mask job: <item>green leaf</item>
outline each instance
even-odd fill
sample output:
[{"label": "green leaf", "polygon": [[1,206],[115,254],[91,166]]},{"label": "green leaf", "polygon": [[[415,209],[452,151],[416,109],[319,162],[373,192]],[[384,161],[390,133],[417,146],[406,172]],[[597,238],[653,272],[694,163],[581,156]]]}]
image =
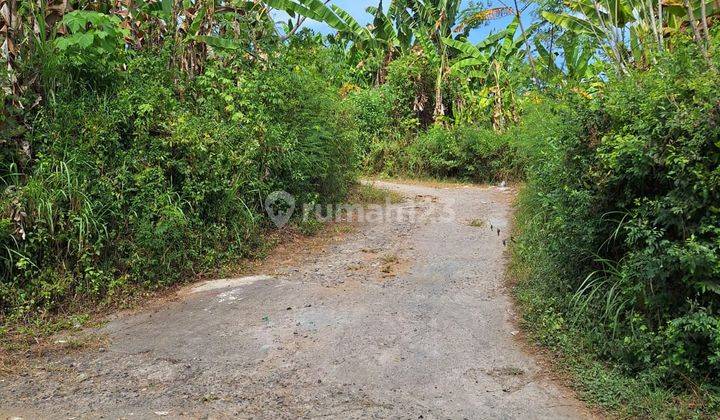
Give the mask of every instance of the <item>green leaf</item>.
[{"label": "green leaf", "polygon": [[71,46],[75,44],[74,40],[69,37],[60,37],[55,40],[55,44],[58,49],[62,51],[66,50]]},{"label": "green leaf", "polygon": [[700,289],[700,290],[704,292],[709,292],[707,291],[713,292],[717,294],[720,294],[720,284],[712,282],[697,282],[696,284]]},{"label": "green leaf", "polygon": [[68,28],[71,33],[76,33],[84,29],[88,22],[87,18],[82,11],[75,11],[69,13],[64,16],[62,20],[62,24]]},{"label": "green leaf", "polygon": [[77,38],[77,42],[79,46],[83,48],[87,48],[91,46],[93,44],[94,38],[93,34],[91,33],[85,33],[83,34],[79,34]]},{"label": "green leaf", "polygon": [[541,12],[541,14],[546,21],[567,30],[577,33],[594,34],[594,29],[596,29],[592,23],[577,17],[565,14],[557,14],[545,11]]},{"label": "green leaf", "polygon": [[319,0],[298,0],[298,3],[288,0],[266,0],[268,6],[288,12],[293,12],[311,19],[327,24],[334,29],[345,32],[352,32],[352,28],[348,25],[334,13],[332,9]]},{"label": "green leaf", "polygon": [[462,52],[466,55],[478,59],[482,58],[486,58],[484,54],[475,46],[471,43],[467,41],[460,41],[450,38],[443,38],[442,40],[445,44]]},{"label": "green leaf", "polygon": [[192,21],[188,30],[188,35],[194,36],[198,34],[201,25],[203,21],[206,14],[206,7],[201,7],[196,14]]},{"label": "green leaf", "polygon": [[365,27],[361,26],[351,15],[344,10],[340,8],[335,5],[332,5],[331,8],[338,16],[344,20],[346,24],[351,30],[347,35],[356,42],[366,42],[371,41],[373,37],[369,30]]},{"label": "green leaf", "polygon": [[489,63],[486,58],[480,59],[472,57],[468,57],[457,62],[451,67],[451,70],[459,70],[468,67],[474,67],[487,66]]},{"label": "green leaf", "polygon": [[557,66],[555,62],[555,56],[551,55],[539,40],[535,40],[535,46],[538,53],[544,62],[545,65],[551,73],[555,74],[560,73],[560,69]]},{"label": "green leaf", "polygon": [[173,0],[162,0],[162,12],[164,16],[165,19],[168,20],[172,18],[172,16]]},{"label": "green leaf", "polygon": [[233,40],[227,38],[223,38],[214,36],[198,36],[194,39],[210,46],[215,49],[236,50],[241,49],[241,45],[237,42]]}]

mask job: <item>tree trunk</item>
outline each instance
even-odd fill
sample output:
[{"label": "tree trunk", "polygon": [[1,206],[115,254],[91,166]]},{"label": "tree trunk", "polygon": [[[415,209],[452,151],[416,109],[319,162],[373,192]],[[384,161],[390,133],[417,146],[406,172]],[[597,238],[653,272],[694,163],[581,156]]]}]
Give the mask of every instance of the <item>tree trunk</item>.
[{"label": "tree trunk", "polygon": [[6,70],[8,74],[7,85],[0,87],[11,89],[14,103],[20,94],[17,79],[15,64],[18,53],[15,41],[21,35],[15,32],[21,29],[19,18],[17,14],[18,7],[17,0],[6,0],[0,3],[2,24],[0,24],[1,35],[4,35],[4,41],[2,45],[2,54],[7,62],[6,66]]},{"label": "tree trunk", "polygon": [[388,46],[384,57],[380,67],[377,72],[376,75],[375,85],[378,86],[385,84],[387,80],[388,67],[394,58],[394,54],[392,46]]},{"label": "tree trunk", "polygon": [[663,18],[663,9],[662,0],[658,0],[658,20],[659,38],[660,50],[662,51],[664,48],[664,41]]},{"label": "tree trunk", "polygon": [[[655,40],[658,44],[659,51],[663,50],[662,49],[662,38],[659,31],[658,32],[657,22],[654,11],[653,4],[652,0],[648,0],[647,5],[647,9],[649,14],[654,37],[655,37]],[[653,57],[653,61],[655,61],[655,57]]]},{"label": "tree trunk", "polygon": [[443,84],[444,70],[446,63],[446,49],[443,45],[441,48],[441,62],[436,82],[435,91],[435,105],[433,115],[433,119],[436,121],[441,117],[445,115],[445,109],[443,103],[442,86]]},{"label": "tree trunk", "polygon": [[714,67],[711,61],[704,41],[699,29],[698,28],[695,21],[694,11],[692,6],[689,0],[683,0],[684,5],[688,14],[689,24],[693,33],[693,37],[699,48],[708,65],[712,68]]},{"label": "tree trunk", "polygon": [[[604,33],[604,35],[608,42],[611,50],[613,54],[618,72],[619,76],[626,74],[626,67],[624,59],[618,43],[616,35],[613,28],[609,28],[603,17],[603,13],[600,9],[600,4],[595,1],[594,8],[601,28]],[[599,38],[598,34],[594,34],[600,43],[603,40]]]},{"label": "tree trunk", "polygon": [[493,128],[496,133],[502,131],[505,125],[504,112],[503,108],[502,91],[499,80],[499,64],[496,60],[494,63],[495,87],[493,88],[495,96],[494,101],[492,120],[493,122]]},{"label": "tree trunk", "polygon": [[701,0],[701,24],[703,29],[704,35],[704,40],[706,49],[710,42],[708,26],[707,22],[708,16],[707,18],[706,2],[705,0]]}]

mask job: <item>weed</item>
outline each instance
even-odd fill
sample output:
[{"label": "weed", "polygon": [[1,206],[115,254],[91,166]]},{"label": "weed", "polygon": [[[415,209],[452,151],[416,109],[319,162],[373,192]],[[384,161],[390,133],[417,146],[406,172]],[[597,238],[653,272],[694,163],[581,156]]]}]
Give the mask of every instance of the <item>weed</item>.
[{"label": "weed", "polygon": [[473,227],[482,228],[486,226],[487,225],[485,221],[481,219],[474,219],[469,222],[469,226]]},{"label": "weed", "polygon": [[397,204],[404,201],[404,197],[399,193],[394,191],[376,187],[371,184],[365,184],[361,183],[355,185],[351,190],[347,201],[353,204],[360,204],[364,205],[377,204]]}]

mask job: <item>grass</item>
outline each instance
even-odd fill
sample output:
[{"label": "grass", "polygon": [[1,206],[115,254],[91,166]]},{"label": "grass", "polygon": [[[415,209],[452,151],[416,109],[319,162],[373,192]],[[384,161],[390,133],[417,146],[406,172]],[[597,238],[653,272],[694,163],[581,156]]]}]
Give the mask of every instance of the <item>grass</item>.
[{"label": "grass", "polygon": [[28,362],[36,358],[50,353],[61,352],[65,353],[103,346],[106,341],[102,335],[85,331],[87,327],[100,325],[98,318],[88,313],[80,314],[65,314],[42,318],[38,317],[23,324],[14,324],[7,325],[0,329],[0,374],[9,374],[24,371],[28,368]]},{"label": "grass", "polygon": [[392,273],[394,267],[399,263],[399,257],[395,254],[386,254],[381,257],[382,266],[381,271],[383,273],[388,274]]},{"label": "grass", "polygon": [[474,219],[469,222],[469,226],[473,227],[482,228],[486,226],[486,222],[484,220],[480,219]]},{"label": "grass", "polygon": [[[356,207],[364,207],[374,205],[382,205],[397,204],[404,201],[404,197],[397,192],[384,189],[361,183],[358,183],[352,186],[344,202],[342,203],[333,203],[333,207],[335,212],[329,219],[337,221],[352,221]],[[295,223],[301,232],[306,235],[315,235],[325,227],[325,221],[319,219],[312,212]]]},{"label": "grass", "polygon": [[425,186],[435,188],[460,188],[473,185],[477,185],[479,184],[467,181],[463,181],[455,178],[442,178],[426,176],[409,177],[399,176],[394,176],[374,175],[366,178],[368,181],[372,181],[376,180],[381,181],[396,182],[405,184]]},{"label": "grass", "polygon": [[372,185],[364,184],[360,183],[355,185],[350,192],[347,201],[351,204],[361,204],[365,205],[380,204],[397,204],[404,201],[404,197],[400,193],[393,191],[375,187]]}]

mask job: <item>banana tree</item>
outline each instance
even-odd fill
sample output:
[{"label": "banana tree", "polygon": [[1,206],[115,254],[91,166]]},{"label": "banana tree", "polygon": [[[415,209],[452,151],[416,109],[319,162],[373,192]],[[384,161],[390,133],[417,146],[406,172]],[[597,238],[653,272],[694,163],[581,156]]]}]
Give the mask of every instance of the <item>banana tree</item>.
[{"label": "banana tree", "polygon": [[[618,73],[625,74],[631,64],[640,67],[654,60],[655,53],[671,47],[672,37],[668,36],[690,27],[694,38],[700,49],[710,62],[707,52],[709,36],[707,30],[707,19],[720,13],[720,6],[713,0],[703,0],[692,2],[688,0],[658,0],[657,3],[647,0],[572,0],[566,3],[569,13],[553,13],[546,11],[541,12],[542,17],[550,23],[576,34],[593,36],[601,50],[611,59]],[[697,16],[701,17],[699,24],[695,21]]]},{"label": "banana tree", "polygon": [[418,29],[424,31],[436,48],[439,61],[435,86],[435,102],[434,117],[437,119],[445,115],[445,110],[442,93],[444,80],[448,71],[448,45],[442,41],[448,38],[454,39],[453,32],[461,34],[455,38],[466,38],[471,30],[481,25],[488,20],[501,17],[512,11],[512,9],[504,8],[485,9],[473,2],[466,8],[462,8],[462,0],[406,0],[405,4],[412,12],[412,16]]},{"label": "banana tree", "polygon": [[[363,54],[367,56],[383,56],[375,77],[376,83],[380,84],[385,81],[387,65],[402,51],[410,48],[413,39],[412,20],[407,10],[407,6],[396,0],[391,1],[388,13],[385,13],[381,0],[378,7],[368,7],[365,11],[374,17],[371,25],[363,26],[351,15],[346,11],[338,7],[319,0],[267,0],[268,6],[284,11],[292,17],[298,16],[296,23],[286,31],[285,39],[294,33],[302,22],[307,18],[322,22],[336,30],[336,39],[345,41],[349,43],[348,54],[353,57]],[[364,59],[358,59],[359,63],[363,63]]]},{"label": "banana tree", "polygon": [[516,121],[518,117],[515,95],[515,88],[512,81],[512,75],[521,72],[524,64],[523,59],[525,54],[524,47],[529,36],[536,30],[538,25],[534,24],[518,34],[520,19],[516,16],[510,24],[503,30],[488,37],[479,43],[474,45],[466,40],[462,41],[450,38],[444,38],[442,43],[461,52],[454,64],[450,67],[450,71],[459,73],[466,78],[479,84],[482,93],[493,97],[492,119],[494,130],[501,131],[507,124],[508,120]]},{"label": "banana tree", "polygon": [[[380,0],[378,7],[367,7],[366,12],[373,15],[373,22],[370,28],[372,35],[372,39],[376,41],[376,48],[383,48],[383,59],[376,76],[376,85],[380,85],[385,83],[387,74],[387,68],[399,51],[408,50],[412,39],[407,36],[408,28],[405,21],[397,20],[397,30],[393,21],[394,15],[384,13],[382,0]],[[398,12],[397,2],[393,2],[392,14]]]},{"label": "banana tree", "polygon": [[338,36],[351,40],[353,49],[374,53],[381,51],[384,57],[376,78],[377,83],[384,82],[386,67],[400,51],[409,51],[413,46],[420,45],[424,48],[431,47],[434,51],[425,51],[436,58],[435,107],[433,113],[436,119],[446,114],[443,102],[443,84],[448,71],[448,48],[441,40],[449,37],[466,38],[469,32],[487,21],[514,13],[513,9],[505,7],[487,9],[472,2],[465,8],[462,0],[391,0],[387,13],[383,13],[382,0],[377,7],[371,7],[366,10],[374,17],[372,26],[364,27],[346,12],[334,5],[329,6],[318,0],[267,0],[267,4],[272,7],[283,10],[293,15],[299,15],[325,23],[338,32]]},{"label": "banana tree", "polygon": [[427,0],[423,1],[419,0],[414,0],[409,2],[415,17],[419,21],[419,26],[425,29],[429,37],[437,47],[437,52],[440,59],[436,80],[435,89],[435,108],[433,114],[435,119],[445,115],[445,108],[443,103],[442,86],[448,59],[447,46],[441,40],[452,35],[452,29],[457,26],[457,20],[460,15],[460,0]]},{"label": "banana tree", "polygon": [[625,53],[626,33],[625,28],[627,24],[635,21],[635,17],[628,3],[617,0],[607,0],[607,6],[595,0],[574,0],[566,4],[571,12],[567,14],[556,14],[544,11],[541,14],[544,19],[553,24],[577,34],[587,34],[595,37],[607,55],[613,60],[619,73],[625,73],[627,69],[627,58]]},{"label": "banana tree", "polygon": [[552,79],[559,78],[562,83],[571,82],[578,82],[596,75],[592,65],[595,61],[595,57],[596,49],[592,43],[585,42],[584,37],[577,36],[573,34],[566,35],[557,40],[562,52],[561,60],[554,54],[548,51],[542,43],[538,40],[535,41],[536,50],[545,73]]},{"label": "banana tree", "polygon": [[403,14],[403,10],[398,9],[396,1],[392,1],[388,13],[384,12],[382,0],[380,0],[378,6],[366,8],[366,12],[374,17],[371,25],[361,26],[350,14],[334,5],[330,8],[353,29],[350,33],[338,31],[338,37],[347,39],[352,42],[350,54],[357,56],[361,55],[370,56],[374,55],[382,58],[375,75],[375,84],[379,85],[384,83],[387,75],[387,68],[394,58],[410,48],[412,44],[412,31],[409,27],[410,23]]},{"label": "banana tree", "polygon": [[174,3],[170,21],[178,26],[174,32],[176,49],[180,50],[174,55],[180,58],[179,67],[192,77],[202,72],[205,61],[210,53],[217,55],[221,52],[234,58],[239,52],[262,62],[267,56],[263,51],[262,40],[269,38],[276,40],[269,9],[263,2],[234,0],[185,0]]},{"label": "banana tree", "polygon": [[289,26],[290,31],[281,38],[285,40],[290,36],[295,33],[305,19],[311,19],[316,21],[325,23],[332,28],[344,34],[363,38],[366,34],[358,24],[356,27],[357,22],[350,22],[346,21],[346,17],[341,17],[336,13],[337,7],[333,6],[328,6],[329,1],[313,0],[266,0],[264,2],[268,7],[284,11],[291,17],[299,16],[297,23]]}]

